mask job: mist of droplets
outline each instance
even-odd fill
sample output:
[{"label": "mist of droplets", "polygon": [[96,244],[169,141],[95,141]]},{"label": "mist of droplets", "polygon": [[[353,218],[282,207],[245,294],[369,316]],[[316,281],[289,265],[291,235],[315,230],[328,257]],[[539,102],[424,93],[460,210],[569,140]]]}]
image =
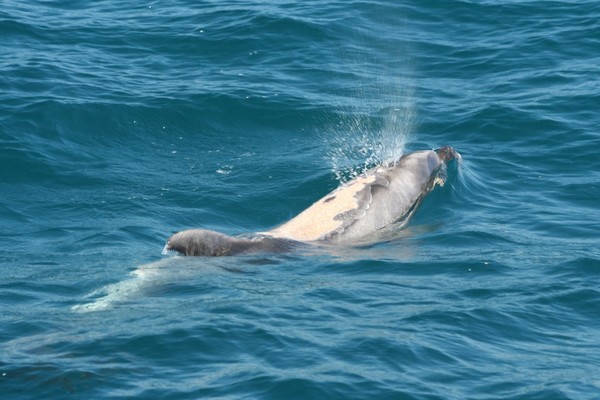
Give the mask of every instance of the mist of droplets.
[{"label": "mist of droplets", "polygon": [[410,91],[405,91],[401,101],[381,111],[364,113],[351,109],[331,117],[334,122],[324,130],[324,137],[327,148],[326,156],[333,172],[339,181],[344,182],[354,178],[373,166],[392,163],[400,159],[411,137],[415,123],[415,108]]}]

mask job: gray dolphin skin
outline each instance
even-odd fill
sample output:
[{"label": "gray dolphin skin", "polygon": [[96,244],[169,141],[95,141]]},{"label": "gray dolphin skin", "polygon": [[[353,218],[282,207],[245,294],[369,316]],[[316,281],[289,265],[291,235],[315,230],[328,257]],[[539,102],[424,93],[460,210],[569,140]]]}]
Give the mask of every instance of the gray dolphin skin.
[{"label": "gray dolphin skin", "polygon": [[173,250],[184,255],[191,256],[226,256],[239,254],[260,252],[275,253],[284,252],[290,250],[294,245],[294,241],[274,237],[257,235],[251,238],[229,236],[218,232],[201,229],[191,229],[179,232],[171,236],[168,240],[163,253]]},{"label": "gray dolphin skin", "polygon": [[446,167],[448,162],[461,156],[451,147],[447,146],[434,150],[418,151],[404,155],[394,163],[373,168],[351,181],[342,185],[316,202],[289,221],[266,232],[260,232],[251,237],[233,237],[209,230],[195,229],[178,232],[169,238],[165,247],[165,251],[173,250],[188,256],[222,256],[261,252],[284,252],[302,243],[320,242],[349,244],[401,220],[407,221],[425,196],[437,185],[443,185],[446,178]]}]

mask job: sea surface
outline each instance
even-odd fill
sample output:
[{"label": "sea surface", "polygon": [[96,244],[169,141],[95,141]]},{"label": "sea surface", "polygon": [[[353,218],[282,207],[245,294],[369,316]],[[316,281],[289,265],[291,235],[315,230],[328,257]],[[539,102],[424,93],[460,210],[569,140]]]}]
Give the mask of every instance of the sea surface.
[{"label": "sea surface", "polygon": [[[12,399],[600,399],[600,4],[597,0],[519,1],[500,0],[198,1],[27,1],[3,0],[0,17],[0,398]],[[449,166],[447,183],[428,195],[407,226],[378,243],[360,246],[308,247],[282,254],[256,254],[217,258],[161,255],[168,236],[181,229],[204,228],[235,235],[267,230],[285,221],[363,170],[413,151],[452,145],[463,157]]]}]

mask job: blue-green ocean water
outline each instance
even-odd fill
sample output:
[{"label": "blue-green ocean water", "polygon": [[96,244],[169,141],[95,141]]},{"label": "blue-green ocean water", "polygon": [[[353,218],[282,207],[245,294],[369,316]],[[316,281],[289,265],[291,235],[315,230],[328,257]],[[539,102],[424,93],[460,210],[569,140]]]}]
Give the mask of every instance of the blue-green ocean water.
[{"label": "blue-green ocean water", "polygon": [[[0,391],[2,399],[196,399],[203,398],[318,399],[599,399],[600,393],[600,4],[596,1],[405,0],[297,1],[21,1],[5,0],[0,9]],[[160,255],[166,239],[177,230],[199,227],[235,234],[265,230],[285,221],[364,168],[413,150],[433,148],[452,144],[464,159],[450,169],[447,184],[429,194],[407,227],[390,240],[372,246],[220,258],[188,258]]]}]

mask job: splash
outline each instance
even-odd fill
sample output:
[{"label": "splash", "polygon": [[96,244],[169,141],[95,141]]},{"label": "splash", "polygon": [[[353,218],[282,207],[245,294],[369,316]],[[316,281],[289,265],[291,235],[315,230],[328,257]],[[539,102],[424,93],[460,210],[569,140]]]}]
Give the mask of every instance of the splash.
[{"label": "splash", "polygon": [[[353,73],[354,78],[359,82],[345,81],[344,86],[355,85],[350,96],[338,97],[339,103],[334,114],[329,116],[329,124],[324,128],[323,137],[327,150],[326,157],[336,178],[342,182],[355,178],[367,169],[379,164],[387,164],[400,159],[410,141],[416,125],[416,110],[414,86],[407,71],[409,67],[405,64],[400,69],[393,65],[374,62],[379,68],[374,76],[367,76],[362,72]],[[358,61],[353,68],[360,71],[365,66]],[[346,63],[352,69],[352,63]],[[398,69],[405,72],[398,74]]]},{"label": "splash", "polygon": [[386,109],[374,115],[354,112],[344,112],[337,115],[335,124],[327,130],[324,136],[327,148],[327,157],[333,173],[339,181],[344,182],[354,178],[375,165],[391,163],[399,159],[403,154],[407,145],[410,141],[414,127],[416,111],[411,96],[402,103]]}]

